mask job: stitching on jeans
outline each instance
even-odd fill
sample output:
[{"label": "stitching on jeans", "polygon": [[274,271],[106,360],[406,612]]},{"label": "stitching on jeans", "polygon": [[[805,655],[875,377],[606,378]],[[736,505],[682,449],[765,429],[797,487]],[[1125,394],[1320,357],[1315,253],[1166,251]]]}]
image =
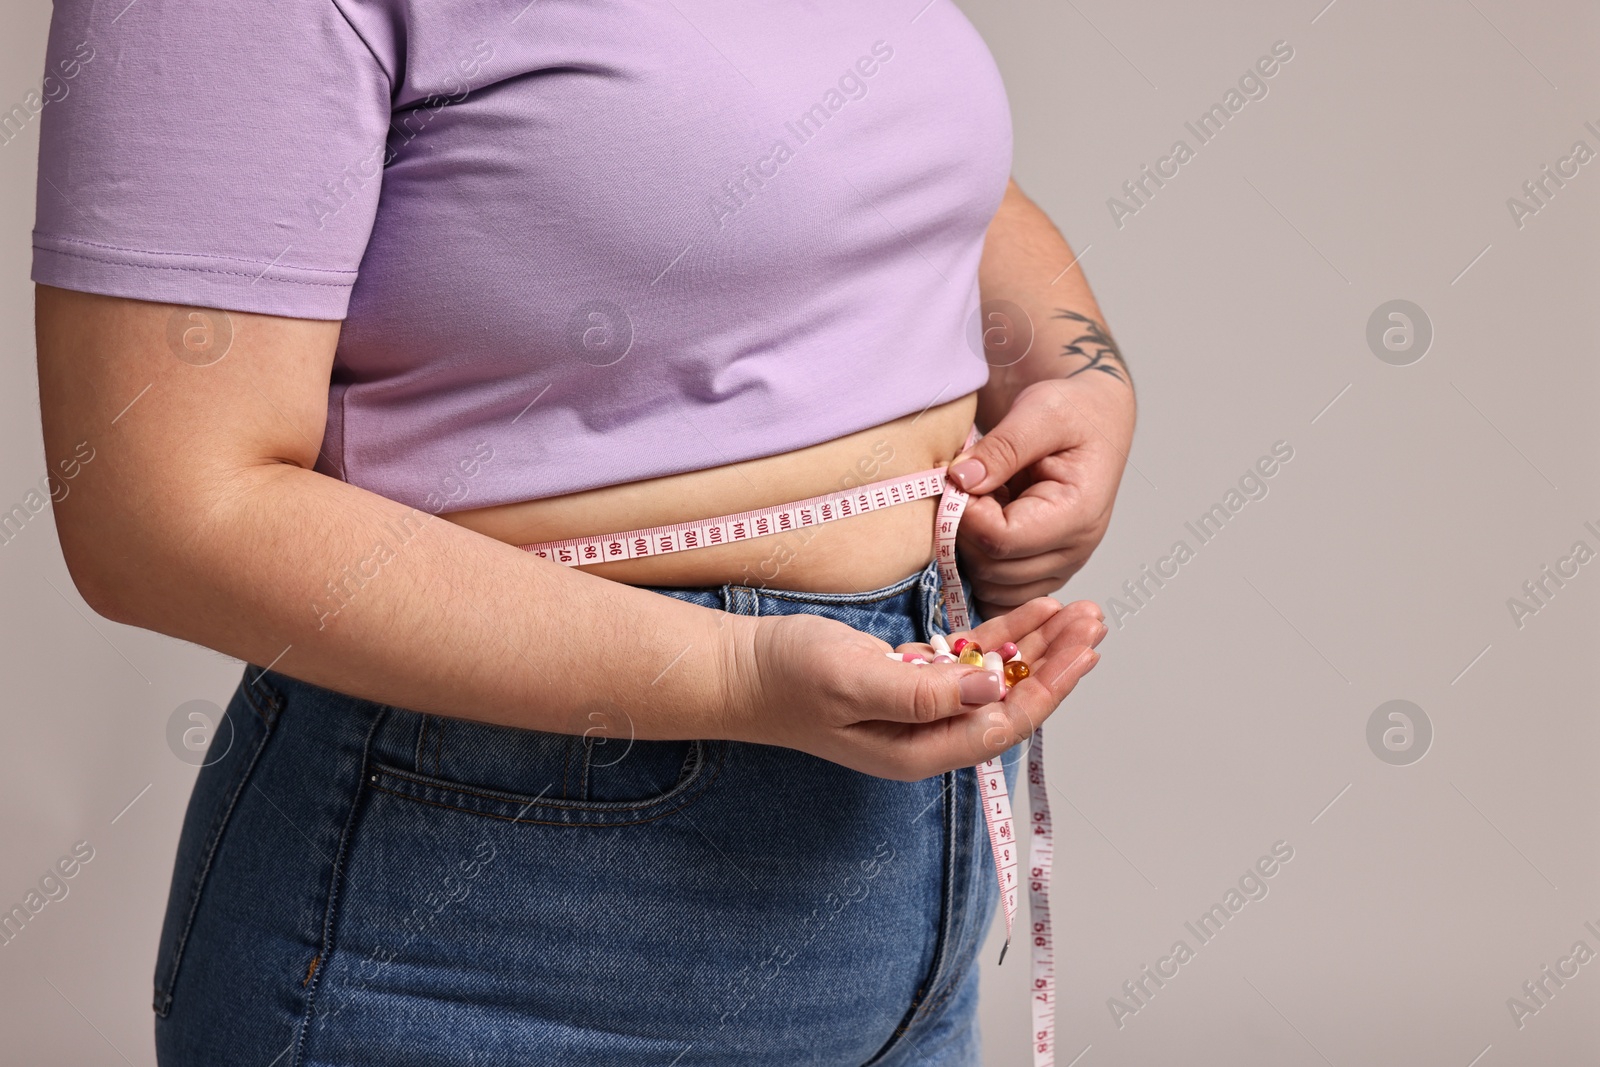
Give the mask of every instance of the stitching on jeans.
[{"label": "stitching on jeans", "polygon": [[928,970],[923,976],[910,1006],[884,1045],[866,1061],[864,1067],[879,1067],[901,1047],[912,1040],[909,1036],[919,1022],[918,1014],[925,1001],[921,998],[924,990],[937,991],[951,970],[949,962],[959,923],[955,913],[956,897],[955,875],[962,858],[959,846],[960,799],[961,771],[951,771],[942,776],[950,781],[948,787],[942,786],[942,832],[943,850],[941,862],[940,917],[933,957]]},{"label": "stitching on jeans", "polygon": [[761,613],[759,599],[751,587],[729,584],[721,588],[725,612],[732,615],[756,617]]},{"label": "stitching on jeans", "polygon": [[[950,968],[936,1006],[923,1019],[924,1028],[935,1026],[945,1017],[951,1004],[960,993],[960,987],[971,978],[977,954],[982,951],[981,931],[972,956]],[[988,856],[987,825],[974,811],[974,828],[965,837],[967,855]],[[975,1020],[975,1016],[963,1026],[954,1027],[948,1037],[935,1046],[915,1045],[920,1055],[919,1061],[947,1047],[967,1032]],[[982,887],[974,890],[979,900],[989,891],[990,880],[981,857],[973,871]],[[982,845],[974,849],[972,842],[975,834],[983,834]],[[970,913],[972,906],[969,898],[966,911]],[[959,778],[961,771],[953,772]],[[974,779],[973,788],[978,788]]]},{"label": "stitching on jeans", "polygon": [[417,715],[419,724],[416,742],[413,747],[413,758],[412,762],[414,769],[421,773],[423,769],[423,761],[425,757],[429,716]]},{"label": "stitching on jeans", "polygon": [[835,594],[839,599],[815,599],[826,594],[800,594],[787,593],[757,589],[757,595],[792,602],[846,606],[872,604],[894,599],[904,595],[909,589],[901,588],[876,597],[870,597],[847,594]]},{"label": "stitching on jeans", "polygon": [[[919,1054],[918,1063],[929,1061],[931,1057],[947,1049],[958,1040],[967,1036],[975,1019],[969,1018],[966,1024],[960,1026],[952,1027],[945,1039],[933,1046],[919,1045],[913,1046]],[[958,994],[952,989],[939,1010],[941,1017],[950,1000]]]},{"label": "stitching on jeans", "polygon": [[[599,829],[641,825],[659,820],[686,808],[706,791],[715,780],[723,766],[725,749],[723,749],[704,784],[686,795],[678,806],[654,816],[625,822],[571,822],[517,818],[439,802],[385,788],[375,783],[367,786],[374,791],[386,793],[402,799],[440,808],[517,824],[560,827],[565,828],[595,828]],[[392,775],[403,779],[405,775]]]},{"label": "stitching on jeans", "polygon": [[265,669],[259,669],[254,680],[249,680],[250,665],[246,664],[241,687],[247,701],[269,729],[275,724],[284,707],[285,698],[278,688],[263,680],[269,671]]},{"label": "stitching on jeans", "polygon": [[[270,721],[266,713],[258,704],[249,684],[245,684],[240,687],[246,704],[261,721],[263,726],[270,726]],[[249,666],[245,668],[248,673]]]},{"label": "stitching on jeans", "polygon": [[[258,704],[248,685],[241,685],[240,689],[245,703],[261,722],[264,727],[269,724],[267,716],[263,710]],[[250,670],[247,664],[246,671]]]},{"label": "stitching on jeans", "polygon": [[[362,794],[370,760],[373,741],[383,723],[394,709],[387,705],[378,705],[364,742],[349,809],[332,864],[320,939],[319,958],[330,960],[334,949],[333,930],[338,907],[342,902],[341,887],[351,834],[362,807]],[[315,999],[323,977],[332,967],[318,967],[309,974],[304,1000],[304,1015],[294,1039],[295,1050],[288,1067],[301,1067],[312,1021],[315,1016]]]},{"label": "stitching on jeans", "polygon": [[196,918],[203,891],[208,882],[215,857],[245,788],[250,782],[263,752],[274,735],[272,727],[264,724],[261,738],[228,801],[216,814],[206,832],[207,848],[190,886],[187,912],[183,926],[173,946],[170,973],[165,976],[165,987],[157,986],[157,997],[154,1006],[158,1016],[165,1018],[169,1015],[189,936]]},{"label": "stitching on jeans", "polygon": [[938,572],[936,566],[924,571],[919,589],[922,600],[922,628],[921,641],[928,642],[933,634],[946,632],[939,586]]},{"label": "stitching on jeans", "polygon": [[[529,798],[514,793],[480,791],[440,779],[430,780],[424,776],[407,774],[403,769],[380,763],[378,767],[383,774],[411,782],[419,786],[511,805],[528,802]],[[692,792],[697,779],[691,779],[686,782],[680,781],[672,789],[658,797],[641,803],[616,805],[610,803],[592,802],[588,804],[542,805],[548,807],[559,807],[569,810],[603,814],[607,812],[625,813],[632,810],[645,810],[657,804],[666,802],[678,791]],[[727,745],[697,741],[690,741],[691,752],[698,751],[701,763],[708,761],[707,749],[714,749],[719,766]]]},{"label": "stitching on jeans", "polygon": [[[916,572],[882,589],[858,594],[807,593],[803,591],[768,590],[760,587],[751,587],[756,594],[782,600],[811,603],[844,605],[878,603],[901,595],[920,581],[929,568],[926,564]],[[873,593],[882,594],[873,597]]]},{"label": "stitching on jeans", "polygon": [[593,828],[600,829],[640,825],[656,821],[688,806],[688,801],[676,808],[648,818],[624,822],[564,822],[547,820],[521,819],[443,803],[388,789],[376,784],[369,786],[374,791],[384,793],[406,800],[440,808],[517,824],[571,828]]}]

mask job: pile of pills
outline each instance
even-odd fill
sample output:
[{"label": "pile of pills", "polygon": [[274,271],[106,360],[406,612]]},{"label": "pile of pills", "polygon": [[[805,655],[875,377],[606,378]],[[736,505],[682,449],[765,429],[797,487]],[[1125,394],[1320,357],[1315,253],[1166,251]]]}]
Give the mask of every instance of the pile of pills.
[{"label": "pile of pills", "polygon": [[932,661],[914,653],[886,652],[889,658],[915,664],[960,662],[972,666],[985,668],[1001,676],[1007,690],[1030,675],[1030,667],[1020,656],[1017,645],[1007,641],[994,651],[985,651],[977,643],[966,638],[959,638],[952,644],[942,635],[936,634],[929,641],[935,651]]}]

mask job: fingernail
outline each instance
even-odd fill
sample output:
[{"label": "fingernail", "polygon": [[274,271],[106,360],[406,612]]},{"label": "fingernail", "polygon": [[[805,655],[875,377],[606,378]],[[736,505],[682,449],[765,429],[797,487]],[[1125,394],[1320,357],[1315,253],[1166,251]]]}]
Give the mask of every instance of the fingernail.
[{"label": "fingernail", "polygon": [[1000,675],[987,671],[975,671],[964,676],[959,680],[962,703],[980,705],[991,703],[1001,699],[1004,693],[1004,685]]},{"label": "fingernail", "polygon": [[1092,646],[1097,646],[1109,632],[1102,620],[1097,626],[1097,631],[1091,643]]},{"label": "fingernail", "polygon": [[970,490],[982,481],[986,475],[986,469],[980,460],[974,458],[969,458],[949,466],[949,473],[957,482],[963,490]]}]

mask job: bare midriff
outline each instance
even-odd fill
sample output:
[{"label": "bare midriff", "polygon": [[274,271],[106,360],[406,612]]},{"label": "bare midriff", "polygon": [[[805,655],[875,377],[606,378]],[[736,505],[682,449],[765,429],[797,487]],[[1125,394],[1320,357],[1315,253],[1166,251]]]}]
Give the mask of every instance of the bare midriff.
[{"label": "bare midriff", "polygon": [[[622,484],[560,496],[451,513],[441,517],[516,546],[691,521],[782,504],[949,464],[965,442],[977,407],[976,393],[891,422],[793,452],[686,473]],[[634,585],[707,586],[729,583],[818,592],[859,592],[887,586],[924,566],[934,558],[933,530],[937,496],[875,511],[819,526],[740,542],[659,556],[597,564],[582,569],[608,579]]]}]

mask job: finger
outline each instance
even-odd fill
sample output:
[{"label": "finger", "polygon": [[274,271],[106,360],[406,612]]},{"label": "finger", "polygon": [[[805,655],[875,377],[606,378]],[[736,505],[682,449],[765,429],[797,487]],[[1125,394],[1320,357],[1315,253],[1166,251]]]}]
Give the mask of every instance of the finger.
[{"label": "finger", "polygon": [[914,665],[881,657],[869,658],[848,679],[846,693],[850,705],[855,708],[857,722],[880,720],[901,723],[931,723],[1000,699],[1005,691],[1003,680],[992,671],[964,664],[938,664]]},{"label": "finger", "polygon": [[1047,597],[1039,597],[1003,618],[986,620],[973,630],[951,634],[949,640],[952,645],[958,637],[967,637],[975,641],[984,649],[993,649],[1008,641],[1014,642],[1036,629],[1062,610],[1062,604]]},{"label": "finger", "polygon": [[1016,605],[1016,609],[1003,618],[984,620],[973,632],[973,636],[985,649],[996,648],[1008,641],[1014,642],[1043,626],[1062,610],[1063,605],[1048,596],[1040,596]]},{"label": "finger", "polygon": [[1031,670],[1040,669],[1054,648],[1059,654],[1060,649],[1070,647],[1095,647],[1104,637],[1104,624],[1090,617],[1062,615],[1053,620],[1045,627],[1025,637],[1018,645],[1018,654]]},{"label": "finger", "polygon": [[1054,481],[1041,481],[1032,485],[1004,508],[992,497],[974,496],[969,502],[958,527],[957,547],[975,548],[979,554],[995,560],[1034,556],[1059,549],[1077,539],[1081,533],[1090,529],[1096,517],[1087,514],[1083,496],[1074,486]]},{"label": "finger", "polygon": [[1013,559],[997,559],[984,554],[974,546],[963,553],[961,560],[961,570],[964,576],[974,583],[981,581],[1004,585],[1015,585],[1043,580],[1053,575],[1075,572],[1081,565],[1084,553],[1073,543],[1037,555]]},{"label": "finger", "polygon": [[959,454],[948,469],[951,477],[968,493],[986,493],[1010,480],[1015,474],[1037,461],[1060,450],[1068,443],[1063,439],[1061,420],[1051,417],[1044,404],[1022,402],[1020,397],[1004,418],[970,450]]},{"label": "finger", "polygon": [[1013,609],[1007,606],[983,601],[975,598],[974,601],[981,616],[986,619],[994,619],[1003,618]]},{"label": "finger", "polygon": [[1094,647],[1064,642],[1057,643],[1040,663],[1039,669],[1017,684],[1026,687],[1024,695],[1031,695],[1036,688],[1045,696],[1058,703],[1072,691],[1076,685],[1100,660],[1100,655]]},{"label": "finger", "polygon": [[1063,634],[1068,632],[1080,634],[1082,644],[1096,644],[1104,636],[1103,613],[1097,603],[1082,599],[1064,605],[1050,597],[1039,597],[1031,600],[1001,618],[988,620],[974,630],[950,634],[950,644],[963,637],[974,640],[985,650],[996,650],[1007,641],[1015,643],[1025,658],[1042,656],[1047,648]]},{"label": "finger", "polygon": [[999,618],[988,621],[967,636],[977,641],[980,647],[988,651],[998,651],[1008,641],[1013,643],[1022,659],[1031,664],[1045,656],[1048,649],[1063,640],[1076,645],[1096,646],[1107,633],[1094,602],[1079,601],[1068,607],[1046,597],[1035,599]]},{"label": "finger", "polygon": [[1007,640],[1017,645],[1019,655],[1030,664],[1042,659],[1051,647],[1065,641],[1069,645],[1097,646],[1108,631],[1099,605],[1092,601],[1082,600],[1063,605],[1047,596],[1029,601],[1001,618],[987,621],[974,631],[952,634],[950,640],[965,637],[976,641],[984,650],[998,650]]},{"label": "finger", "polygon": [[1104,613],[1098,603],[1090,600],[1077,600],[1064,605],[1063,611],[1073,614],[1086,614],[1091,615],[1098,620],[1104,620]]},{"label": "finger", "polygon": [[1062,648],[1097,647],[1108,631],[1103,621],[1092,615],[1063,611],[1034,633],[1026,636],[1018,645],[1019,653],[1031,668],[1041,668],[1053,649],[1059,652]]},{"label": "finger", "polygon": [[1079,681],[1098,661],[1098,653],[1082,645],[1058,652],[1050,662],[1050,674],[1043,679],[1026,678],[1010,690],[1005,699],[980,708],[968,709],[962,714],[914,728],[894,739],[902,763],[932,773],[960,766],[972,766],[998,756],[1028,736],[1050,716]]},{"label": "finger", "polygon": [[1018,585],[1000,584],[975,580],[971,582],[974,594],[981,603],[1000,606],[1007,611],[1032,599],[1050,596],[1065,584],[1066,578],[1053,576],[1044,580]]},{"label": "finger", "polygon": [[[1063,609],[1063,605],[1045,594],[1035,598],[1041,602],[1033,605],[1026,615],[1006,621],[1004,632],[998,625],[984,631],[983,635],[977,637],[972,630],[955,631],[942,635],[946,651],[957,639],[964,637],[976,641],[984,648],[996,647],[1008,640],[1013,640],[1015,635],[1036,627],[1055,613]],[[930,661],[941,651],[937,646],[923,642],[909,642],[893,647],[894,654],[917,656]],[[983,615],[985,622],[994,621]]]},{"label": "finger", "polygon": [[1100,653],[1087,645],[1072,644],[1057,648],[1045,657],[1028,677],[1016,683],[1001,704],[1006,710],[1013,733],[1013,744],[1023,740],[1058,708],[1077,685],[1100,661]]}]

